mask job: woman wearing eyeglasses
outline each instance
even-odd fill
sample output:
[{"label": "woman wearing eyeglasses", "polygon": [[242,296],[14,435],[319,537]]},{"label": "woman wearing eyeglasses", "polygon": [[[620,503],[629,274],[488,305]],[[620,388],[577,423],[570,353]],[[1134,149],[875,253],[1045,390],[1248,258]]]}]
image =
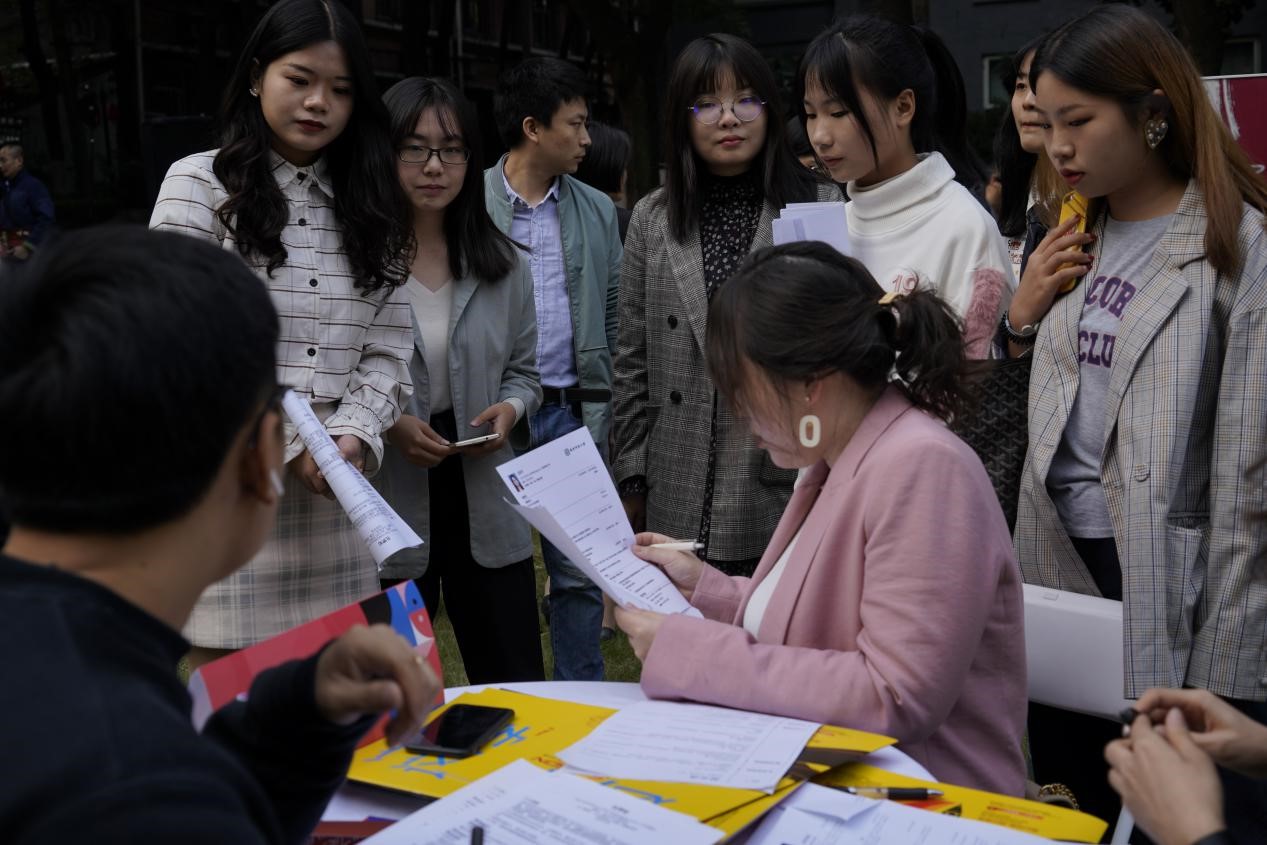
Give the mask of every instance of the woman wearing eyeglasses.
[{"label": "woman wearing eyeglasses", "polygon": [[702,544],[700,556],[728,574],[751,575],[790,496],[795,472],[776,468],[729,408],[719,401],[703,360],[708,303],[750,251],[772,244],[771,221],[787,203],[841,198],[838,190],[800,166],[786,145],[778,87],[769,66],[751,45],[735,36],[716,34],[691,41],[676,61],[670,80],[666,126],[666,184],[636,204],[626,238],[619,306],[619,331],[615,368],[613,470],[635,531],[647,530]]},{"label": "woman wearing eyeglasses", "polygon": [[[403,551],[389,560],[381,573],[385,579],[419,578],[426,607],[434,612],[442,591],[470,683],[544,680],[529,526],[509,509],[495,467],[513,457],[511,431],[542,402],[536,363],[536,318],[531,273],[512,243],[491,221],[484,203],[478,125],[472,105],[447,81],[414,77],[397,82],[383,97],[389,111],[398,178],[413,206],[412,227],[416,243],[405,288],[414,313],[414,351],[410,367],[415,392],[398,421],[385,433],[389,445],[377,483],[388,501],[426,542],[421,549]],[[460,442],[489,434],[494,439],[465,447]]]}]

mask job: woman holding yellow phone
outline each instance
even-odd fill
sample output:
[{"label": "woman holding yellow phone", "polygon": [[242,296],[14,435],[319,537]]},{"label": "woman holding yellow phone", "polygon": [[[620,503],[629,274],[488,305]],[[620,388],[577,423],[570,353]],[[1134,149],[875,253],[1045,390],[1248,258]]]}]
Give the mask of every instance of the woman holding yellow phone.
[{"label": "woman holding yellow phone", "polygon": [[[1267,569],[1262,560],[1267,461],[1267,256],[1264,229],[1267,189],[1212,108],[1190,56],[1170,32],[1137,8],[1115,5],[1096,8],[1053,33],[1034,57],[1031,79],[1048,155],[1069,188],[1103,207],[1086,213],[1089,232],[1078,234],[1076,215],[1049,232],[1029,263],[1004,324],[1013,352],[1033,348],[1028,415],[1029,448],[1023,471],[1014,541],[1026,582],[1123,601],[1124,695],[1133,699],[1152,686],[1206,688],[1264,720],[1263,645],[1267,638]],[[1073,769],[1101,785],[1107,772],[1098,742]],[[1045,781],[1043,727],[1030,720],[1038,779]],[[1055,743],[1067,752],[1071,738],[1091,734],[1065,729]],[[1079,278],[1077,288],[1058,300],[1061,287]],[[1267,807],[1261,792],[1243,806]]]}]

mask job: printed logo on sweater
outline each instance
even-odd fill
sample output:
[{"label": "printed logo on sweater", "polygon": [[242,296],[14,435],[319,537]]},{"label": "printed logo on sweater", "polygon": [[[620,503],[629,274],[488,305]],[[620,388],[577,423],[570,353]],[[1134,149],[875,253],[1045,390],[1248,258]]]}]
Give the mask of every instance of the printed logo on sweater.
[{"label": "printed logo on sweater", "polygon": [[1103,330],[1109,325],[1116,326],[1120,321],[1126,306],[1136,293],[1136,286],[1116,276],[1101,276],[1096,277],[1085,289],[1084,310],[1079,333],[1079,362],[1088,365],[1110,368],[1117,335]]}]

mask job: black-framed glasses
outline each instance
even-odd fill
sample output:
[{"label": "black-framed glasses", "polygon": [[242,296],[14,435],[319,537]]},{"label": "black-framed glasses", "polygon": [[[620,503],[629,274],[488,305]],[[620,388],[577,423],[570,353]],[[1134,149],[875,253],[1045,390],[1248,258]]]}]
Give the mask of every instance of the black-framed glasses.
[{"label": "black-framed glasses", "polygon": [[279,384],[272,387],[262,408],[252,423],[248,440],[248,446],[253,449],[258,444],[259,432],[265,416],[271,411],[279,410],[285,393],[292,388],[288,386]]},{"label": "black-framed glasses", "polygon": [[763,112],[765,105],[765,101],[756,96],[749,95],[725,102],[710,98],[701,98],[687,109],[693,114],[696,121],[704,125],[712,125],[718,123],[725,109],[729,108],[736,118],[743,122],[750,122],[758,118]]},{"label": "black-framed glasses", "polygon": [[402,162],[414,164],[427,164],[433,155],[437,156],[442,164],[449,165],[459,165],[467,163],[470,157],[470,150],[464,147],[452,146],[441,148],[434,148],[424,145],[411,144],[403,146],[398,150],[398,157]]}]

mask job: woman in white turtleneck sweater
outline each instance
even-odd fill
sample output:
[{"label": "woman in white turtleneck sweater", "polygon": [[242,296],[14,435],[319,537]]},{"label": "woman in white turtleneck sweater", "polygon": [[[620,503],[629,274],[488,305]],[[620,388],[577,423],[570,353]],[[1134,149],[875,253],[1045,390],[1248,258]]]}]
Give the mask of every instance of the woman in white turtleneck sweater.
[{"label": "woman in white turtleneck sweater", "polygon": [[987,358],[1001,316],[1011,296],[1013,281],[1005,243],[988,211],[962,183],[979,184],[981,176],[964,138],[962,85],[946,84],[961,79],[943,43],[931,33],[869,17],[853,17],[826,30],[808,48],[797,82],[809,139],[835,182],[847,183],[850,251],[886,289],[901,294],[920,286],[935,289],[963,321],[968,356]]}]

